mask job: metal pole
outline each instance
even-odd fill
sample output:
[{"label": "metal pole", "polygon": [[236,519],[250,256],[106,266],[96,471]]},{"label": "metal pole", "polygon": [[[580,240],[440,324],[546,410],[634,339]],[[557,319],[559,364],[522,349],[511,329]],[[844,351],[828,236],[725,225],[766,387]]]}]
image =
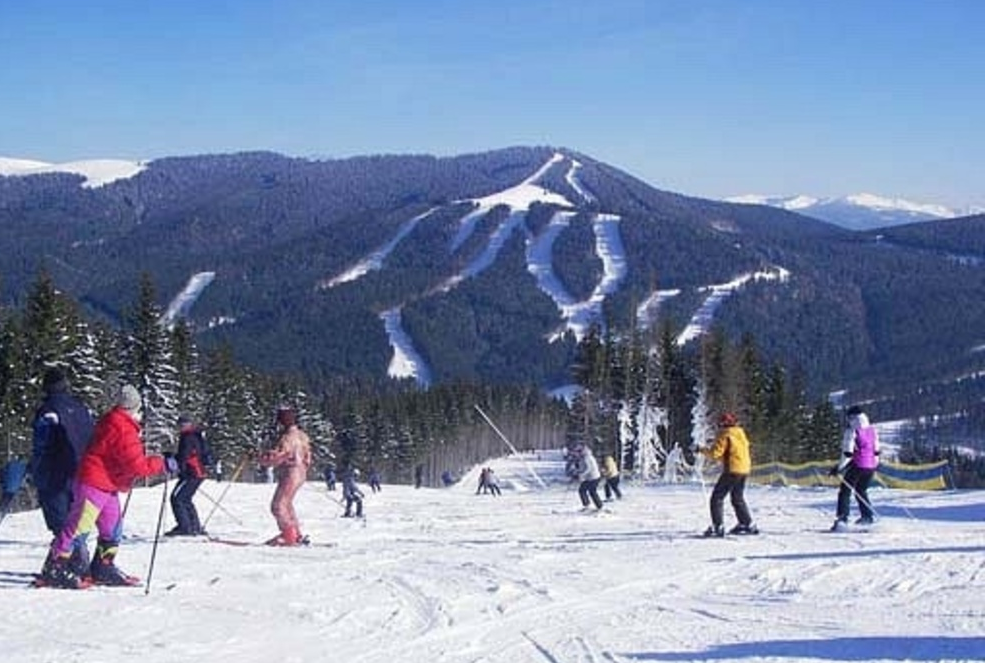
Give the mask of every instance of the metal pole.
[{"label": "metal pole", "polygon": [[[499,429],[479,406],[476,404],[473,406],[504,442],[513,453],[519,456],[520,454],[514,446]],[[547,487],[545,483],[533,469],[528,462],[525,460],[523,461],[527,468],[543,489]]]},{"label": "metal pole", "polygon": [[168,476],[165,472],[163,485],[162,498],[159,513],[152,550],[152,553],[147,574],[147,580],[145,586],[145,595],[149,595],[153,571],[155,564],[156,556],[167,498],[168,482]]}]

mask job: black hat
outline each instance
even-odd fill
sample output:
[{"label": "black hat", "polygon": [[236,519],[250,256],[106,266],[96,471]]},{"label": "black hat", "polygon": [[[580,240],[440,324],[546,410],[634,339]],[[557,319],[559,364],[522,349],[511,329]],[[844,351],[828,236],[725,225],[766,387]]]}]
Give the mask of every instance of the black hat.
[{"label": "black hat", "polygon": [[56,367],[47,370],[43,376],[42,385],[45,392],[52,393],[66,391],[68,387],[68,381],[64,372],[60,369]]},{"label": "black hat", "polygon": [[182,428],[193,425],[194,421],[190,415],[182,413],[179,417],[177,421],[178,427]]},{"label": "black hat", "polygon": [[296,412],[290,405],[282,404],[277,408],[276,418],[278,423],[286,427],[293,426],[296,422]]},{"label": "black hat", "polygon": [[860,414],[864,411],[860,405],[854,405],[849,407],[845,414],[848,416],[855,416]]}]

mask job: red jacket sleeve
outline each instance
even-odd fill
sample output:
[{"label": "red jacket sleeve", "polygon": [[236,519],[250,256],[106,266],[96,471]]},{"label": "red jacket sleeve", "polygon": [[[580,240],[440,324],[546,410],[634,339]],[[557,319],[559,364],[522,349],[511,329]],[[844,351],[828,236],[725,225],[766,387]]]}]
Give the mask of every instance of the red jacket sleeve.
[{"label": "red jacket sleeve", "polygon": [[165,468],[162,456],[145,456],[139,433],[139,426],[123,409],[115,408],[100,419],[96,427],[91,444],[87,450],[79,469],[79,480],[96,488],[106,491],[129,491],[136,478],[163,473]]}]

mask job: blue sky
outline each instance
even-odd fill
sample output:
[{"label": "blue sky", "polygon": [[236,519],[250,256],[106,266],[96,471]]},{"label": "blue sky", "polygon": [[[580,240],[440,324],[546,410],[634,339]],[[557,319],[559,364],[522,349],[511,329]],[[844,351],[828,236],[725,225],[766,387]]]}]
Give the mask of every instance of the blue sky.
[{"label": "blue sky", "polygon": [[955,206],[984,205],[985,105],[985,3],[977,0],[413,0],[87,0],[0,0],[0,156],[56,162],[87,158],[149,159],[164,156],[266,149],[294,156],[330,158],[383,153],[464,154],[515,145],[551,145],[573,148],[625,170],[659,188],[713,198],[748,193],[831,196],[862,192]]}]

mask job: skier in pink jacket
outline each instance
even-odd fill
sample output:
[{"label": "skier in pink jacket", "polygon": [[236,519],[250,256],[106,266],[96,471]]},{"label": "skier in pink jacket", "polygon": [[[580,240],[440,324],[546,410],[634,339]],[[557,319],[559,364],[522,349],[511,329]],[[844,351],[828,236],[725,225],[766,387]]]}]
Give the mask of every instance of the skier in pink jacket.
[{"label": "skier in pink jacket", "polygon": [[843,436],[841,461],[829,472],[833,476],[837,476],[844,472],[844,476],[840,478],[840,485],[837,503],[837,515],[831,531],[840,531],[847,527],[852,495],[854,495],[860,512],[860,517],[855,524],[869,525],[873,523],[874,511],[869,500],[868,489],[879,463],[880,446],[877,430],[871,425],[867,416],[859,406],[853,406],[846,412],[849,424]]},{"label": "skier in pink jacket", "polygon": [[288,406],[281,406],[277,412],[277,420],[282,428],[280,436],[274,448],[264,452],[260,458],[260,465],[274,468],[277,485],[271,504],[271,511],[276,520],[280,533],[266,542],[269,546],[292,546],[306,543],[306,538],[301,534],[299,522],[293,504],[294,497],[307,478],[307,474],[312,462],[311,444],[308,435],[297,426],[295,410]]}]

